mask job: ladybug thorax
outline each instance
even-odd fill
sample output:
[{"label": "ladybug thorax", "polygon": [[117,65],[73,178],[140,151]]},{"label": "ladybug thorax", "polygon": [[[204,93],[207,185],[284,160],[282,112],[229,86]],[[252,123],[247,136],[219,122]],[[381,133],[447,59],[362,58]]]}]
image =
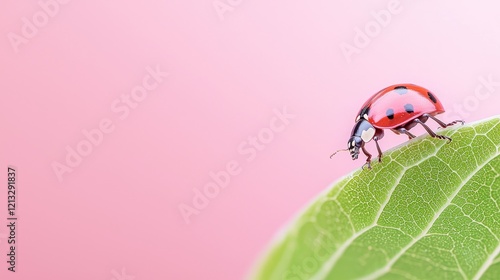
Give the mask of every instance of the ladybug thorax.
[{"label": "ladybug thorax", "polygon": [[368,142],[372,140],[374,136],[376,131],[374,127],[372,126],[370,122],[364,119],[359,119],[356,123],[352,131],[351,136],[348,141],[347,145],[351,156],[353,160],[358,159],[359,150],[364,144],[364,143]]},{"label": "ladybug thorax", "polygon": [[351,135],[351,137],[359,137],[362,141],[366,143],[372,140],[375,134],[376,130],[370,122],[362,118],[358,120],[353,128]]}]

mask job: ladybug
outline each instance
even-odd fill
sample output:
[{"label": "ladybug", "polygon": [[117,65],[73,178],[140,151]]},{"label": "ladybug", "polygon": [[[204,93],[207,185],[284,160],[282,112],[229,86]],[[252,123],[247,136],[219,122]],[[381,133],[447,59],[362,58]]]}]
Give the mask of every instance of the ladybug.
[{"label": "ladybug", "polygon": [[446,136],[437,134],[424,123],[429,119],[432,119],[443,128],[459,123],[464,124],[464,120],[456,120],[447,124],[435,117],[437,115],[445,112],[444,108],[442,104],[435,95],[428,90],[420,86],[412,84],[397,84],[385,88],[379,91],[366,101],[357,114],[352,132],[347,144],[347,149],[340,150],[331,155],[330,158],[337,153],[341,151],[349,151],[353,160],[357,160],[360,148],[367,157],[366,162],[363,168],[366,166],[371,169],[371,160],[372,156],[365,148],[365,144],[374,139],[378,153],[380,163],[382,158],[382,152],[378,142],[384,135],[384,129],[389,129],[397,134],[405,134],[410,139],[417,137],[408,131],[419,123],[432,137],[447,140],[451,143],[451,138]]}]

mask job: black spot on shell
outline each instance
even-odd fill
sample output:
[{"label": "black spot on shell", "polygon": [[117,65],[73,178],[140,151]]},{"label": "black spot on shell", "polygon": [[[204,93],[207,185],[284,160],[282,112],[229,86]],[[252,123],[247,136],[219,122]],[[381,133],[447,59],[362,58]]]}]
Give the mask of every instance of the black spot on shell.
[{"label": "black spot on shell", "polygon": [[392,120],[394,117],[394,110],[392,109],[388,109],[386,112],[386,116],[390,119]]},{"label": "black spot on shell", "polygon": [[403,86],[396,86],[394,89],[398,94],[403,95],[407,93],[408,91],[407,87]]},{"label": "black spot on shell", "polygon": [[433,103],[437,103],[437,100],[434,95],[430,92],[428,92],[428,95],[429,97]]},{"label": "black spot on shell", "polygon": [[408,113],[413,113],[414,111],[414,109],[413,105],[409,104],[405,104],[407,105],[404,105],[405,111]]}]

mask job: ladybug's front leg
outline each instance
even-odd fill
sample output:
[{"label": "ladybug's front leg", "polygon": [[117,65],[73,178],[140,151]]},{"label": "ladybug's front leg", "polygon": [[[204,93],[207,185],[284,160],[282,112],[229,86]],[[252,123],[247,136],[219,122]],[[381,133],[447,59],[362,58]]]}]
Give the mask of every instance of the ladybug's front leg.
[{"label": "ladybug's front leg", "polygon": [[363,152],[367,157],[366,162],[363,166],[362,168],[363,170],[366,165],[368,169],[371,169],[371,161],[372,155],[365,149],[364,145],[361,147]]},{"label": "ladybug's front leg", "polygon": [[378,154],[378,161],[380,162],[382,161],[382,157],[383,155],[380,147],[378,143],[378,139],[379,140],[377,136],[376,135],[373,139],[375,142],[377,148]]},{"label": "ladybug's front leg", "polygon": [[381,162],[382,160],[382,155],[383,157],[382,151],[379,145],[378,140],[382,139],[384,135],[384,131],[380,129],[377,129],[375,136],[373,139],[375,142],[377,148],[378,154],[378,161]]}]

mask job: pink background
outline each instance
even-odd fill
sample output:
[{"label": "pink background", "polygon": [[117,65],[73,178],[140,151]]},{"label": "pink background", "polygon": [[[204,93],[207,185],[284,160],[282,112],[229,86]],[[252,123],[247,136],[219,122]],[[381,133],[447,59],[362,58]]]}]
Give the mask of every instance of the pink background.
[{"label": "pink background", "polygon": [[[357,110],[371,94],[390,84],[409,82],[424,86],[435,92],[448,110],[443,120],[461,116],[468,122],[497,114],[500,97],[500,84],[481,89],[480,100],[474,94],[483,76],[500,82],[500,6],[497,1],[400,1],[398,13],[370,39],[369,43],[347,59],[339,48],[342,43],[355,45],[356,29],[374,24],[372,12],[387,9],[388,1],[230,1],[234,6],[219,19],[212,0],[74,1],[59,5],[59,9],[35,35],[16,49],[9,40],[8,33],[22,34],[23,16],[30,21],[42,9],[36,0],[23,1],[5,0],[0,5],[0,87],[1,91],[0,114],[0,181],[6,182],[6,165],[18,167],[18,246],[17,273],[8,272],[6,262],[6,183],[0,186],[0,279],[124,279],[122,272],[137,279],[242,279],[246,276],[275,233],[308,202],[335,180],[362,165],[364,159],[352,161],[346,153],[329,160],[330,152],[345,147]],[[80,130],[94,130],[102,119],[110,119],[115,127],[71,173],[65,173],[60,183],[52,168],[53,161],[65,163],[66,145],[74,148],[85,138]],[[237,161],[241,170],[199,214],[191,216],[188,226],[177,208],[181,204],[192,205],[193,189],[202,190],[212,179],[208,173],[222,171],[230,161]],[[170,75],[122,120],[110,105],[123,94],[128,95],[156,65]],[[275,115],[273,111],[285,107],[295,118],[249,161],[238,149],[248,138],[264,132]],[[388,133],[381,144],[384,150],[407,140]],[[464,113],[456,114],[455,106],[465,106]]]}]

